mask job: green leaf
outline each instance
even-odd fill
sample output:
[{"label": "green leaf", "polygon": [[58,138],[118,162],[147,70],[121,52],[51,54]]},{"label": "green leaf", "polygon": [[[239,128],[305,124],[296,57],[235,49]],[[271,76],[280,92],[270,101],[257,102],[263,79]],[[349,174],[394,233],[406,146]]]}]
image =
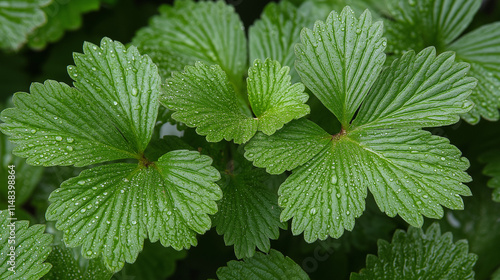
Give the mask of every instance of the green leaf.
[{"label": "green leaf", "polygon": [[248,141],[259,130],[267,134],[271,134],[288,122],[301,117],[309,113],[309,107],[303,103],[307,101],[308,96],[304,92],[304,86],[299,83],[291,85],[288,67],[283,67],[276,61],[269,59],[263,62],[257,59],[249,70],[248,84],[249,100],[256,117],[252,117],[248,107],[244,109],[238,105],[236,94],[230,83],[226,74],[217,64],[211,66],[198,62],[193,66],[186,66],[183,73],[174,72],[164,86],[164,94],[159,101],[169,109],[174,111],[172,118],[191,127],[196,127],[196,133],[206,136],[208,142],[217,142],[223,139],[240,144]]},{"label": "green leaf", "polygon": [[211,222],[208,214],[213,214],[217,212],[216,200],[220,199],[222,194],[220,189],[214,182],[219,180],[220,176],[216,169],[210,166],[212,160],[206,156],[201,156],[196,152],[179,150],[167,153],[154,163],[138,164],[118,163],[95,167],[84,171],[77,177],[65,181],[60,188],[53,192],[49,199],[52,203],[47,210],[46,216],[48,220],[57,220],[56,227],[64,232],[65,243],[70,247],[82,246],[82,254],[87,258],[95,258],[101,254],[108,268],[114,271],[120,270],[126,262],[133,263],[142,249],[144,239],[148,236],[152,243],[160,240],[161,244],[179,250],[197,244],[196,234],[201,234],[211,228]]},{"label": "green leaf", "polygon": [[309,279],[308,275],[291,259],[282,255],[279,251],[271,250],[269,254],[257,253],[251,258],[245,258],[244,261],[231,261],[227,263],[227,267],[222,267],[217,270],[217,275],[220,280],[238,280],[242,279],[247,280],[280,280],[293,279],[302,280]]},{"label": "green leaf", "polygon": [[271,136],[267,136],[262,133],[257,133],[253,139],[244,147],[246,151],[245,156],[248,160],[253,161],[253,164],[258,167],[265,167],[267,172],[271,174],[280,174],[287,170],[289,171],[307,162],[323,149],[331,141],[331,136],[316,124],[305,119],[299,119],[291,122]]},{"label": "green leaf", "polygon": [[281,1],[279,4],[272,2],[267,5],[261,15],[260,19],[256,20],[249,30],[249,53],[250,61],[257,59],[264,60],[268,58],[279,61],[282,65],[287,66],[291,69],[290,73],[293,82],[299,82],[300,78],[294,67],[295,57],[294,50],[294,46],[299,42],[300,32],[303,27],[309,27],[312,23],[314,18],[306,16],[299,12],[297,8],[292,4],[286,1]]},{"label": "green leaf", "polygon": [[403,51],[412,50],[419,51],[428,46],[434,46],[441,51],[449,44],[455,40],[467,27],[480,7],[482,1],[476,0],[403,0],[395,2],[398,3],[389,9],[391,20],[386,20],[384,24],[387,24],[385,36],[386,34],[389,44],[387,52],[398,54]]},{"label": "green leaf", "polygon": [[[100,258],[88,260],[81,258],[80,252],[75,249],[68,248],[61,244],[54,247],[48,259],[48,260],[53,266],[47,275],[44,276],[44,279],[51,280],[63,280],[69,277],[73,280],[106,280],[111,279],[112,273],[105,267]],[[76,253],[79,258],[74,258]]]},{"label": "green leaf", "polygon": [[280,222],[279,216],[281,211],[278,205],[277,193],[265,185],[270,176],[262,169],[253,168],[243,157],[239,156],[234,159],[233,166],[234,170],[226,176],[220,182],[223,192],[223,198],[219,201],[218,206],[219,210],[213,219],[218,234],[224,235],[224,240],[226,245],[233,245],[237,259],[254,256],[256,246],[260,250],[266,253],[270,250],[270,239],[278,239],[279,235],[279,228],[286,229],[286,224]]},{"label": "green leaf", "polygon": [[[16,206],[19,206],[26,202],[33,192],[33,191],[43,175],[43,168],[28,165],[24,159],[12,155],[12,150],[14,147],[8,140],[4,134],[0,134],[0,182],[8,182],[9,173],[15,172],[14,177],[15,175],[15,202]],[[8,187],[2,187],[0,190],[0,197],[2,197],[4,201],[8,201],[9,189]],[[9,166],[15,166],[12,170]]]},{"label": "green leaf", "polygon": [[304,104],[308,99],[308,95],[304,91],[304,84],[298,83],[291,85],[289,71],[289,67],[281,67],[280,63],[271,59],[267,59],[263,62],[260,60],[255,60],[253,65],[249,70],[247,82],[249,102],[258,121],[258,130],[263,132],[268,135],[272,135],[277,130],[283,127],[283,125],[294,119],[298,119],[308,114],[310,110],[308,105]]},{"label": "green leaf", "polygon": [[384,69],[361,107],[358,115],[353,123],[353,126],[368,126],[372,128],[416,128],[448,125],[459,121],[459,115],[470,110],[473,104],[465,99],[469,96],[476,83],[475,78],[465,77],[470,67],[465,63],[456,63],[454,53],[446,52],[436,56],[436,51],[432,46],[416,54],[412,50],[406,53],[389,67]]},{"label": "green leaf", "polygon": [[5,123],[0,125],[2,132],[12,137],[8,138],[18,145],[13,149],[16,155],[27,158],[28,163],[34,165],[69,165],[82,166],[112,160],[126,158],[139,158],[149,142],[154,126],[159,105],[157,101],[160,89],[160,79],[156,67],[149,57],[140,55],[135,47],[126,48],[120,43],[104,37],[100,47],[88,43],[84,43],[84,54],[74,54],[76,66],[68,66],[68,72],[75,83],[75,88],[53,81],[47,81],[43,84],[33,83],[30,89],[31,94],[18,92],[14,97],[15,108],[7,109],[2,112],[1,118]]},{"label": "green leaf", "polygon": [[456,52],[457,59],[469,63],[471,67],[468,75],[477,79],[478,83],[477,88],[473,90],[470,99],[475,105],[471,111],[463,116],[466,121],[473,124],[479,122],[480,117],[493,121],[499,120],[500,116],[498,109],[500,106],[500,22],[485,25],[461,37],[447,48]]},{"label": "green leaf", "polygon": [[453,244],[453,237],[451,233],[441,234],[439,224],[435,223],[429,227],[425,233],[420,229],[410,227],[407,233],[401,230],[397,230],[393,238],[391,244],[383,240],[379,240],[378,245],[378,256],[370,255],[367,256],[367,267],[358,273],[351,274],[351,279],[355,280],[360,279],[470,279],[474,279],[474,272],[472,269],[477,259],[476,255],[468,252],[469,248],[467,240],[460,240]]},{"label": "green leaf", "polygon": [[385,60],[384,50],[386,43],[382,35],[383,27],[381,22],[372,23],[370,11],[365,11],[358,20],[350,8],[346,7],[340,15],[335,12],[331,13],[325,22],[317,21],[313,30],[303,29],[301,36],[301,44],[297,44],[296,51],[297,58],[296,69],[301,77],[303,82],[338,119],[345,126],[350,122],[356,111],[376,79],[376,75],[381,69]]},{"label": "green leaf", "polygon": [[176,1],[173,7],[165,5],[160,7],[160,15],[153,17],[150,22],[149,26],[138,31],[132,43],[151,56],[154,62],[170,61],[173,65],[161,63],[159,67],[166,66],[162,73],[169,75],[172,70],[180,71],[186,63],[192,64],[197,61],[201,61],[207,64],[218,64],[229,75],[229,80],[238,87],[241,83],[247,64],[246,41],[243,25],[232,6],[226,5],[223,1],[211,2]]},{"label": "green leaf", "polygon": [[36,28],[46,22],[46,15],[41,8],[49,4],[52,0],[0,0],[0,48],[8,50],[19,50],[27,40],[28,34],[30,33]]},{"label": "green leaf", "polygon": [[43,8],[43,10],[47,16],[47,22],[30,34],[28,45],[34,49],[44,49],[48,43],[57,41],[63,37],[65,30],[76,30],[81,26],[82,20],[82,14],[91,11],[99,9],[100,4],[100,0],[71,0],[61,1],[55,0],[49,5]]},{"label": "green leaf", "polygon": [[206,135],[207,141],[216,142],[226,139],[227,141],[234,140],[235,143],[243,143],[249,140],[255,133],[258,127],[258,121],[250,116],[238,106],[236,99],[236,93],[231,85],[225,72],[217,65],[209,66],[198,61],[195,66],[186,66],[184,73],[172,72],[172,77],[168,79],[164,87],[164,95],[160,97],[160,102],[169,109],[175,111],[171,116],[176,120],[184,123],[190,127],[196,127],[196,132],[201,135]]},{"label": "green leaf", "polygon": [[[7,210],[2,210],[0,213],[0,256],[0,278],[8,280],[21,279],[39,279],[49,271],[52,266],[48,263],[44,263],[51,250],[52,235],[43,233],[45,228],[43,225],[34,225],[29,227],[29,221],[19,221],[11,220],[14,214]],[[14,260],[15,264],[12,268],[10,252],[13,246],[15,253]],[[14,239],[10,238],[14,235]],[[11,242],[15,239],[15,243]]]},{"label": "green leaf", "polygon": [[493,177],[488,182],[488,186],[494,189],[492,195],[493,201],[500,202],[500,150],[492,150],[482,155],[480,159],[483,162],[487,164],[484,168],[483,172],[485,175]]}]

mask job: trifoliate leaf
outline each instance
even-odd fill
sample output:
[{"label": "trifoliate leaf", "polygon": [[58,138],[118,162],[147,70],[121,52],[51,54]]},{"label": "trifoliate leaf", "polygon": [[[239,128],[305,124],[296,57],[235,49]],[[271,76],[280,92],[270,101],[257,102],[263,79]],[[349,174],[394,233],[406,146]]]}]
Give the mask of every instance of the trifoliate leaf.
[{"label": "trifoliate leaf", "polygon": [[330,141],[332,137],[321,128],[314,123],[305,119],[299,119],[291,122],[271,136],[267,136],[262,133],[257,133],[253,139],[244,147],[246,151],[245,156],[248,160],[253,161],[253,164],[258,167],[265,167],[267,172],[271,174],[280,174],[287,170],[289,171],[303,164],[308,161],[323,149]]},{"label": "trifoliate leaf", "polygon": [[500,151],[496,150],[497,151],[490,151],[486,153],[481,156],[481,161],[487,163],[483,171],[484,174],[493,177],[488,182],[488,186],[494,189],[492,195],[494,201],[500,202]]},{"label": "trifoliate leaf", "polygon": [[389,45],[387,49],[388,53],[393,53],[398,54],[402,51],[414,50],[419,51],[428,46],[434,46],[441,51],[450,43],[454,41],[467,27],[480,7],[482,1],[478,0],[461,0],[457,1],[453,0],[401,0],[396,2],[389,10],[391,19],[386,21],[386,35],[388,39]]},{"label": "trifoliate leaf", "polygon": [[30,89],[31,94],[18,92],[14,97],[15,108],[7,109],[2,112],[1,118],[5,123],[0,125],[1,131],[12,137],[8,138],[18,145],[13,149],[16,155],[27,158],[28,163],[34,165],[70,165],[81,166],[106,161],[125,158],[139,158],[149,142],[154,126],[159,105],[157,101],[160,89],[160,79],[156,67],[149,57],[140,55],[135,47],[126,48],[120,43],[104,37],[100,47],[88,43],[84,43],[84,54],[74,54],[76,66],[68,66],[68,71],[75,84],[75,88],[53,81],[47,81],[43,84],[33,83]]},{"label": "trifoliate leaf", "polygon": [[353,127],[366,125],[372,128],[414,128],[448,125],[457,122],[460,114],[470,110],[473,104],[465,99],[469,96],[476,83],[475,78],[465,77],[470,67],[465,63],[455,63],[453,52],[445,52],[436,57],[436,51],[432,46],[416,54],[412,50],[406,53],[381,73],[374,86],[361,107],[358,115],[353,123]]},{"label": "trifoliate leaf", "polygon": [[[62,243],[61,245],[54,246],[48,260],[53,266],[49,273],[43,278],[47,280],[64,280],[68,279],[77,280],[107,280],[112,278],[112,272],[107,269],[100,258],[89,260],[82,259],[80,252],[70,248],[65,247]],[[78,257],[74,258],[76,254]]]},{"label": "trifoliate leaf", "polygon": [[227,267],[222,267],[217,270],[217,275],[220,280],[284,280],[291,279],[304,280],[309,279],[308,275],[291,259],[282,255],[279,251],[271,250],[269,254],[257,253],[251,258],[245,258],[244,261],[231,261],[227,263]]},{"label": "trifoliate leaf", "polygon": [[47,16],[47,22],[42,26],[30,34],[28,43],[31,48],[38,49],[43,49],[49,43],[59,40],[63,35],[66,30],[74,30],[80,27],[82,22],[82,14],[99,8],[100,4],[100,0],[73,0],[59,1],[55,0],[49,5],[43,8],[43,10]]},{"label": "trifoliate leaf", "polygon": [[13,217],[8,210],[1,210],[0,215],[0,278],[8,280],[21,279],[39,279],[49,271],[52,266],[48,263],[44,263],[51,250],[50,244],[53,238],[51,234],[44,234],[45,225],[34,225],[30,227],[28,221],[19,221],[11,220]]},{"label": "trifoliate leaf", "polygon": [[340,15],[335,12],[331,13],[325,22],[317,21],[313,30],[304,29],[301,34],[301,44],[297,44],[296,51],[297,58],[296,68],[304,83],[318,98],[339,120],[344,125],[348,124],[371,87],[377,78],[377,74],[381,69],[385,60],[384,48],[386,44],[385,39],[381,37],[383,29],[381,22],[372,23],[370,12],[366,11],[357,19],[350,8],[346,7]]},{"label": "trifoliate leaf", "polygon": [[211,222],[208,214],[214,214],[217,210],[216,200],[220,199],[222,194],[220,189],[214,182],[219,180],[220,176],[216,169],[210,166],[211,159],[196,152],[181,150],[170,152],[161,157],[158,162],[137,164],[118,163],[100,166],[82,172],[79,176],[66,181],[48,198],[52,202],[47,211],[46,216],[48,220],[57,220],[56,227],[64,232],[65,243],[70,247],[82,246],[82,254],[87,258],[95,258],[101,254],[106,265],[114,272],[123,268],[124,262],[133,263],[142,248],[144,239],[148,236],[153,243],[160,239],[161,245],[173,247],[178,250],[197,244],[196,234],[201,234],[211,228]]},{"label": "trifoliate leaf", "polygon": [[481,116],[488,120],[495,121],[499,119],[500,115],[498,109],[500,106],[500,21],[496,23],[485,25],[463,36],[448,47],[448,49],[455,51],[458,59],[469,63],[471,67],[468,74],[478,80],[478,84],[477,88],[473,90],[470,99],[475,105],[473,109],[463,117],[470,123],[475,123],[479,122]]},{"label": "trifoliate leaf", "polygon": [[278,198],[276,192],[271,190],[264,182],[270,177],[263,169],[252,168],[251,164],[245,163],[244,157],[234,158],[238,161],[238,170],[225,176],[220,182],[223,193],[223,198],[219,201],[218,206],[219,210],[213,219],[218,234],[224,235],[224,240],[226,245],[234,245],[235,254],[237,258],[251,257],[254,255],[256,246],[259,250],[267,253],[270,249],[270,239],[277,239],[279,236],[279,228],[286,229],[286,224],[280,222],[279,216],[281,211],[278,205]]},{"label": "trifoliate leaf", "polygon": [[[246,42],[243,25],[233,7],[226,4],[222,1],[215,2],[205,1],[200,2],[186,1],[176,1],[173,7],[165,5],[160,8],[160,15],[153,17],[150,22],[149,26],[140,30],[133,39],[133,44],[137,46],[147,54],[151,55],[153,61],[158,62],[168,61],[174,64],[159,63],[163,74],[170,75],[171,70],[180,71],[187,63],[192,64],[197,61],[201,61],[207,64],[218,64],[229,75],[229,80],[237,86],[241,84],[243,75],[245,72],[247,63]],[[168,66],[164,70],[163,66]]]},{"label": "trifoliate leaf", "polygon": [[293,82],[299,82],[300,78],[294,67],[295,58],[294,49],[295,44],[299,42],[300,32],[303,27],[307,27],[312,23],[314,18],[305,16],[299,12],[297,8],[292,4],[286,1],[281,1],[279,4],[272,2],[265,6],[260,19],[255,22],[249,29],[249,51],[250,61],[257,59],[264,60],[268,58],[279,61],[282,65],[290,67],[290,73]]},{"label": "trifoliate leaf", "polygon": [[401,230],[397,230],[393,238],[391,244],[384,240],[379,240],[378,245],[378,256],[370,255],[367,256],[367,267],[358,273],[351,274],[351,279],[355,280],[362,279],[368,279],[372,280],[385,279],[474,279],[474,272],[472,269],[477,259],[476,255],[468,252],[469,248],[467,240],[460,240],[453,244],[453,237],[451,233],[441,234],[439,224],[435,223],[429,227],[425,233],[420,229],[410,227],[407,233]]},{"label": "trifoliate leaf", "polygon": [[250,104],[256,117],[252,117],[248,107],[243,108],[238,105],[238,96],[231,85],[225,72],[217,65],[208,66],[200,62],[193,66],[186,66],[185,71],[181,73],[173,72],[171,78],[167,79],[164,94],[159,101],[169,109],[175,111],[171,116],[176,120],[182,122],[191,127],[196,127],[197,134],[206,135],[207,141],[217,142],[223,139],[237,143],[247,142],[259,130],[267,134],[271,134],[288,122],[306,115],[309,111],[309,107],[303,103],[307,101],[308,96],[303,92],[304,88],[300,83],[291,85],[288,67],[283,67],[276,61],[271,60],[261,61],[257,59],[249,70],[248,87]]},{"label": "trifoliate leaf", "polygon": [[[363,213],[368,188],[372,192],[380,209],[392,217],[398,214],[413,226],[421,226],[423,222],[422,215],[438,219],[444,214],[441,205],[454,209],[463,209],[463,203],[460,195],[471,195],[470,190],[461,183],[470,181],[470,177],[464,172],[469,166],[469,162],[461,156],[460,152],[445,139],[421,130],[421,126],[450,124],[458,120],[458,115],[470,109],[470,104],[465,101],[476,82],[471,78],[464,78],[467,64],[453,62],[453,54],[445,53],[436,57],[434,49],[427,49],[416,55],[410,51],[381,74],[372,91],[364,101],[353,124],[345,124],[337,134],[330,135],[315,125],[303,123],[299,129],[293,122],[270,137],[258,136],[248,142],[246,158],[253,161],[256,166],[268,168],[272,172],[281,172],[290,168],[295,168],[279,190],[279,204],[284,208],[281,215],[281,221],[292,219],[292,231],[295,235],[304,232],[305,241],[310,242],[330,236],[339,237],[345,229],[353,229],[354,219]],[[328,58],[331,52],[336,52],[331,41],[321,55]],[[317,29],[317,36],[323,36],[329,28]],[[308,148],[305,142],[312,143],[315,149]],[[323,88],[325,97],[329,94],[328,88]],[[444,103],[444,109],[434,108]],[[362,73],[368,76],[381,73]],[[390,86],[381,86],[386,80]],[[290,155],[290,161],[285,155]]]},{"label": "trifoliate leaf", "polygon": [[18,50],[27,40],[28,34],[32,32],[37,27],[46,22],[46,15],[41,8],[49,4],[52,0],[0,0],[0,48],[8,50]]},{"label": "trifoliate leaf", "polygon": [[258,120],[258,130],[263,132],[268,135],[272,135],[277,130],[283,127],[283,125],[294,119],[298,119],[309,113],[309,106],[304,103],[308,100],[308,96],[304,91],[304,84],[298,83],[291,85],[289,71],[289,67],[281,67],[280,63],[270,59],[266,59],[264,63],[260,60],[255,60],[253,65],[249,70],[247,82],[249,102],[255,115]]}]

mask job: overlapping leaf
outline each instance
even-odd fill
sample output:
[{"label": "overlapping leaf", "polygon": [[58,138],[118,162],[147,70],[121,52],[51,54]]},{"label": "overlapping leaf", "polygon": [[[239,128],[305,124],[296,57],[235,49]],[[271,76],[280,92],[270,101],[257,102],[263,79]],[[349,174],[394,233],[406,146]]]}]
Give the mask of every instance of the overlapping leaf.
[{"label": "overlapping leaf", "polygon": [[378,245],[378,256],[368,255],[367,260],[367,267],[358,273],[352,273],[351,279],[438,279],[474,279],[473,267],[477,259],[477,256],[468,252],[469,248],[467,240],[463,240],[453,243],[453,237],[451,233],[441,234],[439,225],[436,223],[429,227],[425,233],[420,229],[410,227],[407,233],[401,230],[396,231],[391,244],[383,240],[379,240]]},{"label": "overlapping leaf", "polygon": [[237,96],[225,72],[218,65],[208,66],[200,62],[193,66],[186,66],[185,71],[181,73],[174,72],[171,78],[167,79],[165,87],[165,93],[159,101],[168,108],[175,111],[171,117],[191,127],[195,127],[198,134],[207,136],[207,141],[216,142],[225,139],[229,141],[234,139],[235,143],[245,143],[259,130],[267,134],[272,134],[290,120],[302,117],[309,112],[309,107],[303,103],[307,101],[308,96],[303,92],[304,88],[300,83],[290,85],[289,67],[283,67],[276,61],[269,59],[263,62],[257,59],[249,70],[248,84],[249,100],[253,111],[256,117],[252,117],[248,107],[243,108],[239,105]]},{"label": "overlapping leaf", "polygon": [[271,2],[265,7],[260,18],[249,28],[249,53],[250,61],[257,59],[264,60],[268,58],[279,61],[282,65],[290,67],[290,73],[293,82],[299,82],[300,78],[294,67],[295,58],[294,51],[294,47],[299,41],[300,32],[303,27],[307,27],[312,24],[314,17],[308,17],[299,12],[297,8],[292,4],[286,1],[282,1],[278,4]]},{"label": "overlapping leaf", "polygon": [[146,169],[135,164],[119,163],[106,165],[83,171],[79,176],[65,181],[59,189],[52,193],[49,199],[52,203],[49,207],[46,215],[48,220],[57,220],[56,227],[64,232],[65,243],[71,247],[82,246],[82,254],[88,258],[94,258],[101,254],[106,265],[113,271],[119,271],[125,262],[133,263],[142,248],[143,241],[147,236],[153,242],[159,240],[165,246],[171,246],[178,250],[197,244],[196,234],[202,234],[212,226],[208,214],[214,214],[217,210],[216,200],[220,199],[222,194],[219,187],[214,183],[221,177],[216,169],[210,166],[211,159],[196,152],[180,150],[167,153]]},{"label": "overlapping leaf", "polygon": [[[0,278],[8,280],[21,279],[39,279],[49,271],[52,266],[48,263],[44,263],[51,250],[50,244],[53,238],[50,234],[44,234],[44,230],[45,226],[41,225],[34,225],[30,227],[28,221],[20,221],[10,220],[11,216],[7,210],[2,210],[0,214]],[[11,247],[15,247],[15,265],[13,269],[15,273],[13,271],[10,263],[11,259],[10,251]],[[15,243],[11,243],[12,239],[9,238],[15,236]],[[14,234],[10,233],[14,230]],[[10,225],[14,225],[12,228]]]},{"label": "overlapping leaf", "polygon": [[43,10],[47,16],[47,22],[42,26],[30,34],[28,43],[31,48],[38,49],[42,49],[49,43],[59,40],[63,35],[66,30],[73,30],[79,28],[82,22],[82,14],[99,8],[100,4],[100,0],[74,0],[60,1],[54,0],[51,4],[43,8]]},{"label": "overlapping leaf", "polygon": [[27,158],[27,162],[33,165],[71,165],[80,166],[122,158],[138,158],[149,142],[157,115],[160,78],[156,67],[149,57],[140,55],[135,47],[126,48],[120,43],[104,38],[100,47],[88,43],[84,43],[84,54],[75,54],[75,66],[68,67],[68,72],[75,83],[75,87],[49,80],[43,84],[33,83],[30,89],[31,94],[18,92],[14,97],[15,108],[4,110],[1,117],[5,123],[0,125],[1,131],[10,136],[10,140],[18,145],[14,149],[14,154]]},{"label": "overlapping leaf", "polygon": [[224,236],[225,245],[234,245],[235,254],[237,258],[251,257],[254,256],[256,246],[260,250],[266,253],[270,250],[270,239],[277,239],[279,236],[279,228],[286,228],[286,224],[280,222],[279,216],[281,212],[277,202],[278,198],[276,192],[269,188],[264,182],[270,177],[264,170],[253,168],[241,155],[234,158],[237,171],[236,169],[226,176],[225,180],[221,180],[223,195],[223,199],[219,201],[218,205],[219,209],[213,220],[218,233]]},{"label": "overlapping leaf", "polygon": [[15,50],[20,48],[27,40],[28,35],[37,27],[46,22],[46,15],[41,8],[49,4],[52,0],[0,0],[0,49]]},{"label": "overlapping leaf", "polygon": [[162,77],[168,77],[172,70],[180,71],[187,63],[191,64],[197,61],[201,61],[207,64],[218,64],[227,73],[229,80],[238,87],[241,83],[245,72],[247,63],[246,40],[243,25],[233,7],[226,4],[222,1],[215,2],[204,1],[196,3],[192,1],[176,1],[173,7],[165,5],[160,8],[160,15],[153,17],[150,22],[149,26],[140,30],[133,39],[133,44],[138,46],[144,52],[150,55],[155,62],[167,61],[171,63],[160,63]]},{"label": "overlapping leaf", "polygon": [[238,280],[242,279],[255,280],[280,280],[293,279],[302,280],[309,279],[308,275],[291,259],[287,257],[275,250],[271,250],[269,254],[267,255],[258,252],[254,257],[244,259],[244,261],[232,261],[228,262],[227,267],[222,267],[217,270],[217,275],[220,280]]},{"label": "overlapping leaf", "polygon": [[[348,118],[339,133],[330,135],[309,121],[297,121],[289,124],[275,134],[268,137],[259,134],[246,145],[246,157],[256,165],[277,173],[296,168],[279,189],[279,203],[284,209],[281,215],[282,221],[292,219],[292,231],[295,235],[304,232],[305,241],[311,242],[331,236],[339,237],[345,229],[352,230],[355,218],[363,213],[368,188],[372,192],[381,210],[392,217],[398,214],[413,226],[422,226],[423,216],[438,218],[444,214],[441,205],[454,209],[463,209],[463,203],[460,195],[471,195],[470,190],[461,183],[471,179],[464,171],[468,168],[469,162],[461,156],[460,151],[443,138],[431,135],[419,129],[424,126],[437,126],[457,122],[460,114],[469,111],[471,106],[466,100],[475,84],[475,80],[465,76],[469,66],[463,63],[455,63],[452,53],[444,53],[436,57],[435,50],[430,48],[416,54],[408,52],[380,74],[373,87],[361,106],[354,121]],[[324,72],[320,72],[314,84],[328,102],[334,104],[339,97],[330,95],[330,81]],[[329,58],[331,52],[337,53],[331,41],[320,55]],[[325,36],[329,29],[325,27],[316,29],[318,37]],[[308,64],[304,69],[315,69],[317,61],[302,61]],[[298,52],[298,56],[311,57],[318,51],[310,48],[308,55]],[[351,106],[340,103],[337,112],[344,112]],[[353,83],[366,81],[362,77],[347,84],[350,88],[357,88]],[[347,7],[342,13],[343,17],[351,17],[351,11]],[[364,76],[378,76],[378,72],[363,72]],[[300,75],[309,75],[309,71],[298,68]],[[303,40],[308,40],[310,31],[305,31]],[[345,61],[339,58],[337,65],[343,65]],[[369,48],[367,53],[378,53]],[[361,18],[370,18],[365,13]],[[337,15],[333,12],[328,19]],[[336,24],[330,20],[330,25]]]},{"label": "overlapping leaf", "polygon": [[478,80],[478,85],[469,98],[476,106],[468,113],[463,116],[468,122],[473,123],[479,122],[481,115],[484,119],[495,121],[500,118],[499,110],[500,104],[500,22],[485,25],[461,37],[448,47],[451,50],[455,51],[458,59],[469,63],[471,66],[469,74]]},{"label": "overlapping leaf", "polygon": [[[296,50],[297,59],[296,68],[303,82],[318,98],[339,120],[343,125],[347,125],[354,115],[359,106],[373,84],[385,60],[384,48],[386,44],[385,39],[381,37],[383,29],[381,22],[372,23],[371,14],[367,11],[358,19],[354,16],[354,12],[348,7],[339,14],[332,12],[325,22],[317,21],[313,30],[304,29],[301,34],[301,44],[297,45]],[[374,73],[368,76],[367,73]]]},{"label": "overlapping leaf", "polygon": [[469,75],[478,80],[478,85],[469,98],[476,106],[468,113],[462,115],[463,119],[472,124],[478,123],[481,117],[490,120],[498,120],[500,116],[498,109],[500,107],[498,89],[500,85],[500,43],[499,23],[489,24],[475,30],[457,39],[457,38],[468,26],[481,4],[481,0],[463,0],[459,1],[445,0],[433,1],[428,0],[400,1],[398,5],[390,10],[392,20],[387,20],[387,34],[390,44],[388,48],[388,53],[398,55],[402,52],[412,49],[419,51],[428,46],[436,46],[439,51],[451,50],[457,53],[457,59],[471,64]]}]

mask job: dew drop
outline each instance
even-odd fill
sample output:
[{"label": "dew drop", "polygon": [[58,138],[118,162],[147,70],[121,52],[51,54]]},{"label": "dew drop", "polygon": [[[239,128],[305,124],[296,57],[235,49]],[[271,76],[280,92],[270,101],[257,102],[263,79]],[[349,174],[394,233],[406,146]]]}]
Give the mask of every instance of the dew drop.
[{"label": "dew drop", "polygon": [[62,141],[63,138],[60,136],[56,136],[55,140],[56,139],[58,141]]},{"label": "dew drop", "polygon": [[84,185],[85,183],[85,181],[83,180],[81,180],[79,181],[78,182],[79,185]]},{"label": "dew drop", "polygon": [[316,213],[316,208],[311,208],[309,212],[310,212],[311,215],[315,215]]},{"label": "dew drop", "polygon": [[68,143],[73,143],[74,142],[74,138],[70,137],[68,137],[67,140]]},{"label": "dew drop", "polygon": [[65,148],[69,151],[73,151],[73,147],[72,146],[68,146]]},{"label": "dew drop", "polygon": [[32,129],[30,132],[33,134],[34,134],[38,131],[36,129]]},{"label": "dew drop", "polygon": [[336,184],[338,180],[336,175],[334,174],[331,178],[331,182],[332,184]]},{"label": "dew drop", "polygon": [[137,96],[138,92],[137,88],[133,88],[131,93],[133,96]]}]

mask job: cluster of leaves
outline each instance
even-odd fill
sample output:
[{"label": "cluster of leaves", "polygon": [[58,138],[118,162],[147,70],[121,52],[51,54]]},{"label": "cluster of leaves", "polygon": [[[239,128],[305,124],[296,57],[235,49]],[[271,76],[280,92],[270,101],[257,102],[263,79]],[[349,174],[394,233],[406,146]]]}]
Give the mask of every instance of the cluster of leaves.
[{"label": "cluster of leaves", "polygon": [[[279,238],[280,230],[290,227],[292,235],[302,235],[306,242],[343,237],[345,230],[354,231],[356,220],[364,213],[369,189],[379,209],[390,217],[398,215],[411,226],[407,233],[397,230],[391,243],[380,240],[378,257],[368,255],[366,267],[351,279],[376,279],[406,277],[433,279],[473,279],[477,256],[469,253],[467,240],[453,242],[450,232],[442,235],[437,224],[430,226],[425,234],[421,229],[425,217],[440,219],[445,214],[443,208],[464,209],[463,196],[469,196],[469,162],[449,140],[423,129],[454,124],[462,118],[473,124],[481,119],[498,120],[500,77],[500,37],[498,23],[488,24],[459,38],[479,8],[479,1],[391,1],[387,6],[361,1],[351,8],[335,2],[309,1],[295,5],[287,1],[269,4],[245,36],[244,26],[234,8],[222,2],[176,1],[173,6],[163,4],[147,26],[138,31],[129,47],[105,37],[99,45],[84,42],[83,53],[74,53],[74,66],[67,67],[74,86],[51,80],[32,84],[29,93],[16,93],[11,107],[2,111],[0,129],[16,146],[10,145],[2,134],[0,150],[25,158],[28,165],[85,167],[81,173],[63,182],[51,193],[45,215],[51,234],[42,234],[43,226],[16,222],[22,240],[39,244],[29,251],[21,240],[18,256],[30,259],[17,269],[30,278],[39,278],[50,271],[46,278],[109,279],[118,271],[150,279],[166,278],[173,270],[154,272],[141,268],[167,258],[170,265],[186,256],[183,250],[198,245],[197,237],[214,227],[227,246],[233,245],[237,259],[216,271],[219,279],[309,279],[307,273],[290,258],[271,248],[271,240]],[[7,37],[0,40],[3,49],[17,49],[26,41],[31,48],[41,48],[62,36],[64,30],[80,26],[79,13],[99,8],[99,1],[73,1],[65,2],[35,1],[8,2],[0,13],[0,21]],[[484,172],[495,177],[490,182],[498,200],[499,155],[490,153],[482,159],[489,163]],[[8,215],[2,212],[2,256],[8,252]],[[42,168],[26,167],[37,176],[27,184],[25,202],[41,176]],[[182,137],[162,135],[163,123],[176,123]],[[9,8],[23,8],[25,17],[10,21]],[[5,280],[14,277],[4,257],[0,274]],[[41,26],[54,5],[59,5],[45,25]],[[20,24],[26,32],[10,34]],[[323,20],[324,7],[334,10]],[[372,7],[373,13],[361,7]]]}]

